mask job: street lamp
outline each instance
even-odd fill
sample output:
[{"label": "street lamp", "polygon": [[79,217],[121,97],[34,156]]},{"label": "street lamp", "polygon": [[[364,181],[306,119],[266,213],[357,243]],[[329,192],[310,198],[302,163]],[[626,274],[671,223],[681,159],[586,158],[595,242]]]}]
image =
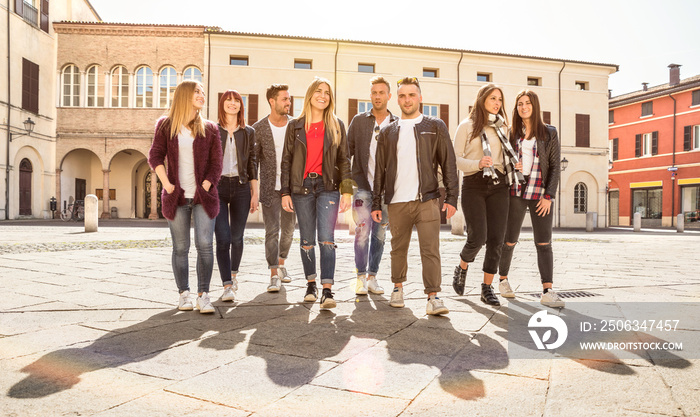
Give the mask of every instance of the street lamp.
[{"label": "street lamp", "polygon": [[8,137],[6,149],[6,157],[5,198],[5,220],[9,220],[9,185],[10,163],[10,144],[14,138],[31,135],[35,125],[35,122],[29,117],[23,122],[26,133],[17,133],[13,134],[11,130],[8,129]]},{"label": "street lamp", "polygon": [[[557,227],[561,227],[561,205],[562,203],[561,198],[561,194],[562,180],[560,175],[560,179],[558,189],[558,198],[557,196],[558,201],[557,206],[558,213],[557,224],[558,222]],[[569,161],[564,157],[560,162],[560,164],[561,172],[565,171],[568,166]]]}]

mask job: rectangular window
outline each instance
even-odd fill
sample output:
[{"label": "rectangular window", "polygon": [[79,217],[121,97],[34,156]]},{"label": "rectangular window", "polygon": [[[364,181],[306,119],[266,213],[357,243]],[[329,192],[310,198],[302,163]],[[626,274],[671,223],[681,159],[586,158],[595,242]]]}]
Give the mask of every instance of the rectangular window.
[{"label": "rectangular window", "polygon": [[375,71],[375,64],[362,63],[358,63],[358,72],[370,73],[374,73]]},{"label": "rectangular window", "polygon": [[683,212],[686,223],[696,222],[700,222],[700,186],[696,185],[686,186],[681,187],[681,211]]},{"label": "rectangular window", "polygon": [[527,85],[530,86],[541,86],[541,78],[537,77],[528,77],[527,80]]},{"label": "rectangular window", "polygon": [[423,71],[423,77],[430,78],[438,78],[438,70],[436,69],[424,68]]},{"label": "rectangular window", "polygon": [[293,113],[292,117],[298,117],[301,115],[303,108],[304,101],[304,97],[293,97],[292,99],[293,103],[292,107]]},{"label": "rectangular window", "polygon": [[700,105],[700,90],[696,90],[692,92],[692,106]]},{"label": "rectangular window", "polygon": [[439,105],[425,104],[423,104],[423,108],[422,113],[425,115],[434,117],[439,118]]},{"label": "rectangular window", "polygon": [[633,205],[632,210],[632,214],[640,212],[642,215],[642,219],[661,219],[662,215],[662,191],[661,187],[656,189],[633,189],[632,196]]},{"label": "rectangular window", "polygon": [[246,56],[230,56],[230,65],[243,66],[248,66],[249,64],[249,58]]},{"label": "rectangular window", "polygon": [[491,82],[491,74],[489,73],[477,73],[477,81],[480,82]]},{"label": "rectangular window", "polygon": [[642,110],[641,115],[642,117],[649,116],[653,115],[653,103],[654,102],[650,101],[648,102],[642,103]]},{"label": "rectangular window", "polygon": [[22,108],[28,111],[38,114],[39,110],[38,100],[39,96],[39,65],[36,64],[28,60],[23,58],[22,77]]},{"label": "rectangular window", "polygon": [[590,147],[590,115],[584,114],[576,114],[576,147]]},{"label": "rectangular window", "polygon": [[609,110],[609,124],[614,124],[614,110]]},{"label": "rectangular window", "polygon": [[305,60],[295,59],[294,64],[294,68],[297,69],[312,69],[312,60]]},{"label": "rectangular window", "polygon": [[589,90],[589,84],[588,82],[580,81],[576,81],[575,84],[577,90],[585,91]]},{"label": "rectangular window", "polygon": [[693,126],[693,135],[692,148],[693,150],[698,149],[700,149],[700,125],[697,125]]},{"label": "rectangular window", "polygon": [[618,142],[619,142],[618,138],[614,138],[611,142],[611,155],[612,161],[614,161],[618,160]]},{"label": "rectangular window", "polygon": [[358,113],[363,113],[368,111],[372,109],[372,103],[369,101],[359,101],[358,99]]}]

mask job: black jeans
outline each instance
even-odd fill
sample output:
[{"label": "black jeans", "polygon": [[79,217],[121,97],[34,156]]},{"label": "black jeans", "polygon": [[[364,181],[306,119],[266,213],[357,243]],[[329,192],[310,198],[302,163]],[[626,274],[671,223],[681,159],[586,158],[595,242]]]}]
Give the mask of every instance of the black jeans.
[{"label": "black jeans", "polygon": [[215,224],[216,248],[216,258],[223,286],[232,284],[232,273],[237,275],[242,256],[244,243],[244,232],[250,208],[251,196],[250,183],[241,184],[238,177],[226,177],[222,176],[218,185],[218,192],[220,203],[220,209]]},{"label": "black jeans", "polygon": [[[507,226],[505,238],[505,242],[510,243],[517,243],[520,233],[526,210],[529,209],[535,243],[537,251],[537,261],[542,283],[553,283],[553,255],[551,242],[552,234],[553,212],[551,211],[545,216],[539,216],[536,212],[536,207],[539,200],[526,200],[521,197],[510,197],[510,201]],[[502,276],[508,276],[515,245],[507,245],[504,243],[499,265],[499,274]]]},{"label": "black jeans", "polygon": [[486,251],[483,266],[483,273],[494,274],[498,272],[499,261],[503,245],[507,221],[509,198],[509,189],[506,183],[504,175],[497,171],[500,182],[495,186],[490,179],[484,178],[482,172],[477,173],[463,178],[461,202],[467,228],[467,240],[461,252],[460,256],[463,261],[469,263],[473,262],[481,247],[486,243]]}]

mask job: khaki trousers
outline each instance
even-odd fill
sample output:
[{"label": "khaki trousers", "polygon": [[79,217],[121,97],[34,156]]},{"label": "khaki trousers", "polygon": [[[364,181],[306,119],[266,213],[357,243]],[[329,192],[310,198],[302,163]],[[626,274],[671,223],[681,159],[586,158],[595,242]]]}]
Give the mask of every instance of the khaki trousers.
[{"label": "khaki trousers", "polygon": [[441,262],[439,249],[440,217],[439,199],[433,199],[426,202],[414,201],[402,203],[393,203],[388,205],[389,223],[391,234],[391,279],[393,283],[404,283],[407,279],[407,256],[412,234],[413,226],[417,229],[422,267],[422,276],[426,294],[441,291]]}]

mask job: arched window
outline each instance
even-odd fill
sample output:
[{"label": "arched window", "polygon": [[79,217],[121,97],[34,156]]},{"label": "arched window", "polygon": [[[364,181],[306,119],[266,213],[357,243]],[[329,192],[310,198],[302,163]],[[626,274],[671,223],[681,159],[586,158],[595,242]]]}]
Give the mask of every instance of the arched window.
[{"label": "arched window", "polygon": [[87,104],[86,102],[87,107],[104,107],[104,96],[103,91],[105,90],[100,90],[99,85],[99,65],[94,65],[87,69]]},{"label": "arched window", "polygon": [[171,102],[174,91],[177,85],[177,77],[175,69],[172,67],[164,67],[160,72],[159,88],[160,92],[159,107],[164,108],[169,107]]},{"label": "arched window", "polygon": [[202,81],[202,74],[200,70],[198,68],[194,67],[190,67],[186,68],[183,74],[183,80],[192,80],[197,81],[201,83]]},{"label": "arched window", "polygon": [[587,213],[587,188],[585,184],[580,182],[575,185],[574,190],[574,213]]},{"label": "arched window", "polygon": [[112,71],[111,76],[112,98],[112,107],[128,107],[129,76],[125,66],[117,66]]},{"label": "arched window", "polygon": [[136,70],[136,103],[135,107],[140,108],[148,108],[153,107],[153,71],[148,67],[142,67]]},{"label": "arched window", "polygon": [[80,73],[77,66],[73,65],[69,65],[64,68],[62,75],[62,106],[79,106],[80,82]]}]

